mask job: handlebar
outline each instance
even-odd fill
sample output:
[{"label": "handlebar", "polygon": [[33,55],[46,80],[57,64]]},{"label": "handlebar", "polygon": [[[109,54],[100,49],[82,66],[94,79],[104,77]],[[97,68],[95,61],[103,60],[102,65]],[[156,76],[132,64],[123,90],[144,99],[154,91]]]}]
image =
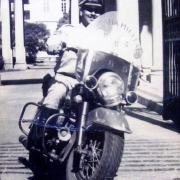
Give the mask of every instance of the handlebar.
[{"label": "handlebar", "polygon": [[61,49],[57,50],[50,51],[49,52],[47,48],[47,53],[50,55],[57,55],[62,56],[63,55],[65,51],[72,51],[76,53],[77,55],[78,49],[79,48],[72,47],[68,47],[67,48],[66,43],[63,42],[61,45]]}]

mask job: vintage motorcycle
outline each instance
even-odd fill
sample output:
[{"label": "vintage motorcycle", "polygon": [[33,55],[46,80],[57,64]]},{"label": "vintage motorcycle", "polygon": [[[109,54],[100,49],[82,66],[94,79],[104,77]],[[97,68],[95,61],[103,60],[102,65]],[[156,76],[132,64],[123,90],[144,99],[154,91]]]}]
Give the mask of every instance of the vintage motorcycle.
[{"label": "vintage motorcycle", "polygon": [[[64,101],[64,105],[60,108],[58,113],[54,114],[48,118],[46,122],[42,123],[39,122],[39,115],[41,111],[42,105],[41,103],[27,103],[23,109],[19,121],[19,126],[23,133],[28,137],[28,132],[24,129],[22,124],[29,122],[31,123],[30,127],[43,128],[42,137],[42,144],[40,149],[35,145],[27,148],[27,143],[21,138],[21,142],[29,151],[31,160],[34,151],[37,151],[45,157],[55,162],[62,163],[66,162],[66,180],[96,180],[113,179],[116,174],[122,158],[124,146],[124,133],[132,133],[125,117],[124,106],[137,102],[137,95],[134,91],[137,85],[139,76],[139,69],[126,59],[120,57],[114,52],[109,53],[99,50],[84,48],[79,48],[77,55],[78,57],[76,71],[76,76],[79,82],[67,95]],[[103,28],[98,27],[99,29],[103,29],[103,35],[106,30],[106,35],[115,24],[111,23],[106,24],[109,28],[104,28],[106,22],[114,21],[114,18],[117,18],[116,12],[109,12],[104,15],[95,22],[91,27],[97,27],[100,23],[103,24]],[[38,106],[34,119],[30,120],[23,119],[26,108],[31,105]],[[138,60],[137,51],[133,56]]]}]

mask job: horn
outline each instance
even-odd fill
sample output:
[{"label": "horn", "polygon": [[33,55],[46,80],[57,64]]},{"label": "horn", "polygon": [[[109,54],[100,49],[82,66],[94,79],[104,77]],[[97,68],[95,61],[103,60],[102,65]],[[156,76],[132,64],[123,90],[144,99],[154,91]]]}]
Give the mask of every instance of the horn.
[{"label": "horn", "polygon": [[69,128],[65,127],[64,127],[58,130],[58,136],[61,141],[67,141],[71,138],[71,134]]}]

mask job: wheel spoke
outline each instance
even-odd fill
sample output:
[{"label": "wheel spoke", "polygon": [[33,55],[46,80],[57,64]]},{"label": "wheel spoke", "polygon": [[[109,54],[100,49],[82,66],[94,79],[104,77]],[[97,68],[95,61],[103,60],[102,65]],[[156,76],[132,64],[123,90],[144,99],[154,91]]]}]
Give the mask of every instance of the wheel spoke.
[{"label": "wheel spoke", "polygon": [[[95,141],[94,146],[92,148],[93,153],[93,157],[96,157],[96,159],[98,162],[99,164],[100,160],[100,152],[102,152],[102,150],[98,148],[100,146],[100,142],[97,143],[97,141]],[[95,162],[95,159],[94,160]]]},{"label": "wheel spoke", "polygon": [[84,172],[85,178],[89,178],[88,169],[90,168],[86,165],[85,167],[84,165]]},{"label": "wheel spoke", "polygon": [[81,176],[85,179],[89,179],[95,172],[99,165],[102,153],[103,138],[99,138],[99,136],[92,136],[91,139],[88,140],[88,137],[86,142],[85,142],[83,150],[87,152],[87,154],[82,154],[81,157],[81,161],[80,165],[81,169],[80,172]]},{"label": "wheel spoke", "polygon": [[[100,179],[104,179],[107,176],[115,177],[116,173],[115,171],[117,171],[122,158],[124,146],[124,134],[117,135],[109,133],[110,132],[96,132],[98,133],[90,132],[86,132],[83,140],[82,149],[82,154],[79,154],[79,152],[75,151],[71,153],[71,155],[69,159],[69,163],[66,170],[67,170],[68,180],[80,180],[99,179],[99,172],[101,172],[102,178]],[[109,163],[111,163],[112,168],[107,168],[109,167]],[[75,156],[74,152],[78,154]],[[108,148],[112,146],[114,147],[112,148]],[[74,171],[71,170],[73,169]]]},{"label": "wheel spoke", "polygon": [[93,170],[95,169],[88,163],[87,165]]}]

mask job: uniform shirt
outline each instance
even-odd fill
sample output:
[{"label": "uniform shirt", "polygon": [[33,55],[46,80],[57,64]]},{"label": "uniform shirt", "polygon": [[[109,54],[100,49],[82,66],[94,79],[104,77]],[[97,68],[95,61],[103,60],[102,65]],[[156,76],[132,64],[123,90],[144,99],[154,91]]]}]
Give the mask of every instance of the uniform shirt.
[{"label": "uniform shirt", "polygon": [[[86,28],[81,24],[80,24],[76,27],[75,27],[71,25],[65,25],[63,26],[59,29],[57,35],[56,33],[57,39],[55,36],[52,38],[56,39],[57,43],[61,43],[58,41],[65,42],[67,47],[73,47],[77,48],[81,46],[82,42],[83,35]],[[55,73],[63,73],[75,77],[75,73],[77,60],[77,54],[74,52],[70,50],[69,51],[65,51],[62,57],[57,58],[56,66],[54,68]]]}]

